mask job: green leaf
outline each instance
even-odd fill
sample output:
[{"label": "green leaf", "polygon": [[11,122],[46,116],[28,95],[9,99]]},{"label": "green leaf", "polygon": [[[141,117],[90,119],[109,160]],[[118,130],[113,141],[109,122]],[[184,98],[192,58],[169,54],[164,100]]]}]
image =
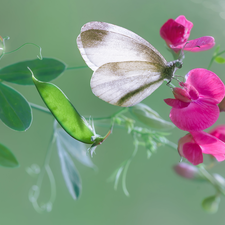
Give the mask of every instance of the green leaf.
[{"label": "green leaf", "polygon": [[203,200],[202,205],[202,207],[206,212],[211,213],[215,213],[219,210],[218,209],[220,201],[220,197],[218,196],[211,196]]},{"label": "green leaf", "polygon": [[14,168],[19,166],[19,164],[16,158],[12,152],[5,146],[0,143],[0,165],[4,167],[7,167]]},{"label": "green leaf", "polygon": [[86,146],[84,143],[80,142],[73,138],[61,128],[57,128],[56,131],[57,137],[66,150],[70,153],[71,156],[75,158],[79,161],[84,165],[89,167],[96,168],[96,167],[91,160],[89,156],[86,152]]},{"label": "green leaf", "polygon": [[77,170],[72,160],[68,154],[62,146],[61,143],[59,139],[57,139],[57,143],[58,153],[60,160],[62,172],[65,182],[69,192],[75,201],[79,197],[81,190],[81,181]]},{"label": "green leaf", "polygon": [[32,121],[32,117],[31,110],[30,106],[24,97],[18,92],[12,88],[8,86],[1,83],[0,84],[0,118],[6,125],[15,130],[20,131],[24,131],[29,128],[30,125]]},{"label": "green leaf", "polygon": [[33,81],[35,84],[38,91],[46,105],[49,109],[53,115],[66,132],[74,138],[82,142],[89,144],[93,144],[94,142],[93,137],[95,137],[95,133],[93,131],[91,127],[87,122],[84,117],[81,116],[74,107],[66,96],[58,87],[53,84],[39,81],[33,76]]},{"label": "green leaf", "polygon": [[215,56],[219,53],[220,47],[220,45],[217,45],[216,47],[213,55]]},{"label": "green leaf", "polygon": [[136,118],[141,122],[150,127],[154,129],[161,130],[166,130],[174,128],[174,125],[170,122],[163,120],[156,111],[153,110],[145,104],[140,103],[136,105],[129,108],[132,115]]},{"label": "green leaf", "polygon": [[224,64],[225,62],[225,58],[221,56],[217,56],[215,59],[215,63],[216,62],[219,64]]},{"label": "green leaf", "polygon": [[[121,174],[124,168],[124,166],[120,166],[122,167],[117,168],[107,180],[109,182],[114,182],[114,189],[117,190],[118,185]],[[126,163],[124,161],[124,163],[122,165]]]},{"label": "green leaf", "polygon": [[56,78],[62,73],[63,73],[66,67],[64,63],[55,59],[49,58],[44,58],[41,60],[39,59],[24,61],[10,65],[5,67],[0,70],[0,80],[4,80],[5,81],[22,85],[33,85],[32,76],[30,72],[27,68],[27,67],[31,68],[38,80],[45,81],[50,81]]}]

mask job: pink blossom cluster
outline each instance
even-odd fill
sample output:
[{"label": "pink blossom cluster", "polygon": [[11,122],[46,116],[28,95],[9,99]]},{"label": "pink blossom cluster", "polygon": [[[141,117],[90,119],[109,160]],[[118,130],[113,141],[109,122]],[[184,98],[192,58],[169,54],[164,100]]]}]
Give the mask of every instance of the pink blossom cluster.
[{"label": "pink blossom cluster", "polygon": [[[178,143],[178,151],[181,156],[185,158],[194,165],[197,165],[203,162],[203,153],[212,155],[219,161],[225,160],[225,125],[218,126],[213,130],[208,133],[204,132],[203,130],[208,128],[216,122],[220,114],[220,111],[224,111],[225,107],[224,97],[225,95],[225,86],[218,76],[214,73],[208,70],[201,68],[197,68],[188,72],[186,76],[186,81],[179,83],[180,87],[173,88],[174,99],[169,98],[164,100],[166,104],[172,107],[170,114],[171,121],[180,129],[189,132],[188,134],[181,138]],[[180,50],[185,50],[195,52],[211,49],[215,44],[214,38],[209,36],[201,37],[200,38],[188,41],[188,40],[193,24],[183,16],[179,16],[176,20],[170,19],[161,27],[160,32],[161,37],[165,40],[169,48],[177,54]]]}]

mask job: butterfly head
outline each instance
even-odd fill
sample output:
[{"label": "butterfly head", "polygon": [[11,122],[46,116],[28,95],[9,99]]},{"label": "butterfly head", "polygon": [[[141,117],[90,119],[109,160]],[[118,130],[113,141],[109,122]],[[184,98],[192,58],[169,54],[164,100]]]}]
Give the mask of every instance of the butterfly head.
[{"label": "butterfly head", "polygon": [[181,62],[183,61],[177,60],[173,61],[173,62],[176,68],[180,68],[178,69],[182,68],[183,63]]}]

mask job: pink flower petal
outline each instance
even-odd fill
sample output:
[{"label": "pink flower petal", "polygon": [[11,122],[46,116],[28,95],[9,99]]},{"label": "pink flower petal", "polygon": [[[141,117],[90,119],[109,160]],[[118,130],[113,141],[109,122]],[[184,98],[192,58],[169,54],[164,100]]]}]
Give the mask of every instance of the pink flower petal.
[{"label": "pink flower petal", "polygon": [[203,36],[205,37],[201,37],[193,40],[189,40],[186,45],[185,44],[184,50],[194,52],[204,51],[210,49],[215,46],[215,41],[213,37],[209,36]]},{"label": "pink flower petal", "polygon": [[190,103],[181,101],[177,99],[173,99],[169,98],[168,99],[164,99],[165,103],[168,104],[168,105],[173,107],[174,108],[180,109],[188,106]]},{"label": "pink flower petal", "polygon": [[[191,98],[186,90],[181,88],[176,87],[174,88],[173,89],[173,93],[175,98],[184,102],[191,102]],[[182,81],[181,84],[184,84]]]},{"label": "pink flower petal", "polygon": [[225,125],[220,125],[216,127],[212,130],[208,132],[210,133],[208,134],[212,134],[210,135],[214,136],[219,139],[223,142],[225,142]]},{"label": "pink flower petal", "polygon": [[220,162],[225,160],[225,155],[224,154],[220,155],[214,155],[216,154],[213,155],[217,160],[218,161]]},{"label": "pink flower petal", "polygon": [[160,31],[160,35],[166,42],[168,46],[173,45],[175,46],[179,44],[183,43],[187,41],[187,38],[183,37],[186,35],[185,31],[185,27],[182,25],[178,23],[174,20],[173,19],[169,19],[161,28]]},{"label": "pink flower petal", "polygon": [[[219,107],[216,105],[211,103],[206,100],[202,99],[198,100],[190,103],[187,107],[181,108],[172,108],[170,114],[170,118],[173,123],[179,128],[182,130],[190,131],[195,130],[203,130],[211,126],[215,123],[219,116]],[[170,100],[169,102],[166,98],[166,101],[164,100],[167,104],[171,105],[172,101]],[[175,100],[178,101],[180,100]]]},{"label": "pink flower petal", "polygon": [[186,16],[181,15],[179,16],[175,19],[176,22],[182,25],[186,28],[185,32],[186,32],[185,38],[188,39],[192,28],[193,27],[193,23],[189,21],[184,17]]},{"label": "pink flower petal", "polygon": [[183,153],[185,158],[194,165],[197,165],[203,162],[203,156],[202,151],[198,144],[194,143],[192,143],[188,142],[183,145]]},{"label": "pink flower petal", "polygon": [[217,104],[222,101],[223,97],[224,99],[225,91],[224,84],[216,74],[208,70],[201,68],[197,68],[190,71],[189,72],[186,76],[186,81],[185,83],[193,85],[202,97],[209,98],[213,99],[215,102]]},{"label": "pink flower petal", "polygon": [[[225,143],[220,140],[217,138],[203,131],[192,131],[190,132],[194,139],[197,144],[201,146],[202,151],[204,154],[219,155],[220,155],[220,159],[221,158],[224,156],[225,152]],[[219,159],[219,156],[217,156],[218,157]]]},{"label": "pink flower petal", "polygon": [[[185,91],[187,96],[189,96],[189,99],[196,100],[199,98],[199,94],[198,92],[194,87],[194,86],[187,83],[179,82],[181,83],[179,83],[182,88],[183,86],[184,90],[182,91]],[[181,98],[180,100],[182,100]]]},{"label": "pink flower petal", "polygon": [[184,144],[189,142],[191,143],[195,143],[195,142],[191,134],[189,133],[183,137],[180,138],[178,142],[178,151],[180,155],[180,156],[184,157],[183,150],[183,146]]}]

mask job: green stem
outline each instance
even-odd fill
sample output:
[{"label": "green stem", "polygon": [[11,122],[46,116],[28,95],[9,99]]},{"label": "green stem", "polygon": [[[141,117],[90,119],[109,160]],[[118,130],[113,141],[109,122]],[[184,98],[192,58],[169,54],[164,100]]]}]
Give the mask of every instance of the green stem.
[{"label": "green stem", "polygon": [[83,69],[88,68],[88,66],[79,66],[77,67],[67,67],[66,70],[70,70]]},{"label": "green stem", "polygon": [[46,108],[33,103],[29,103],[32,108],[40,111],[51,115],[53,114]]},{"label": "green stem", "polygon": [[129,108],[126,107],[122,108],[118,111],[110,116],[112,117],[110,118],[113,118],[128,111],[128,109]]},{"label": "green stem", "polygon": [[224,195],[225,196],[224,190],[222,189],[221,188],[217,183],[215,180],[207,170],[202,166],[200,166],[199,169],[200,173],[214,186],[217,191],[218,192]]},{"label": "green stem", "polygon": [[[42,213],[43,211],[47,211],[47,212],[51,211],[53,203],[56,197],[56,185],[54,176],[49,165],[49,163],[51,155],[52,146],[55,140],[55,130],[54,128],[50,141],[42,168],[37,180],[36,185],[33,185],[29,193],[29,199],[31,202],[34,208],[37,212]],[[51,193],[50,198],[48,202],[41,206],[39,206],[38,201],[42,184],[44,178],[45,172],[46,172],[49,178],[50,184]]]},{"label": "green stem", "polygon": [[39,187],[41,186],[45,172],[46,168],[48,165],[50,160],[51,154],[51,152],[52,146],[55,140],[55,136],[54,131],[51,137],[47,152],[46,154],[44,163],[42,167],[41,172],[38,178],[37,185]]},{"label": "green stem", "polygon": [[[109,120],[127,111],[129,109],[127,108],[122,108],[122,109],[118,111],[110,116],[106,117],[102,117],[92,118],[94,121],[97,120],[95,121],[100,120]],[[42,106],[29,102],[31,103],[29,103],[32,108],[51,115],[53,114],[47,109],[49,108],[43,107]],[[88,120],[89,118],[90,117],[86,118],[88,117],[84,118]]]},{"label": "green stem", "polygon": [[[124,113],[128,111],[128,108],[123,108],[121,109],[115,113],[110,116],[106,117],[102,117],[92,118],[94,121],[101,120],[110,120],[119,115]],[[85,118],[88,119],[90,118]]]},{"label": "green stem", "polygon": [[130,164],[137,153],[138,151],[138,142],[135,136],[135,135],[133,136],[134,140],[134,145],[135,147],[133,152],[131,156],[127,161],[124,167],[122,177],[122,187],[124,192],[126,196],[129,196],[129,193],[126,186],[126,177],[128,169],[130,165]]},{"label": "green stem", "polygon": [[212,65],[212,64],[216,57],[223,54],[224,52],[225,54],[225,50],[221,52],[212,57],[212,58],[207,69],[209,70]]},{"label": "green stem", "polygon": [[33,43],[26,43],[22,45],[16,49],[9,52],[3,53],[5,54],[9,54],[14,52],[20,49],[26,45],[32,45],[38,47],[40,52],[40,56],[36,56],[40,59],[42,59],[42,53],[41,55],[42,48],[40,46]]},{"label": "green stem", "polygon": [[173,150],[174,148],[176,151],[178,146],[174,143],[170,141],[167,139],[167,142],[164,144],[172,148]]}]

